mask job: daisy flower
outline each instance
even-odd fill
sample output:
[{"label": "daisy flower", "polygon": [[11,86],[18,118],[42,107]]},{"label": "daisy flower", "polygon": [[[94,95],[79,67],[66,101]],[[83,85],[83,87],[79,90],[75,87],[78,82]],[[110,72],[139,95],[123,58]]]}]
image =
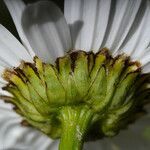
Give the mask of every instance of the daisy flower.
[{"label": "daisy flower", "polygon": [[[61,138],[59,149],[61,150],[82,149],[84,141],[96,140],[85,144],[83,149],[89,150],[108,149],[148,149],[150,136],[149,118],[149,114],[138,121],[134,124],[130,125],[128,129],[121,131],[129,124],[144,114],[144,104],[148,102],[149,98],[149,93],[150,51],[150,0],[65,0],[64,5],[64,13],[52,2],[45,0],[26,5],[22,0],[4,0],[5,3],[11,15],[21,40],[19,41],[2,25],[0,25],[0,91],[1,99],[9,103],[7,104],[0,100],[0,149],[31,149],[33,150],[58,149],[58,141],[53,139]],[[113,136],[113,138],[98,139]]]}]

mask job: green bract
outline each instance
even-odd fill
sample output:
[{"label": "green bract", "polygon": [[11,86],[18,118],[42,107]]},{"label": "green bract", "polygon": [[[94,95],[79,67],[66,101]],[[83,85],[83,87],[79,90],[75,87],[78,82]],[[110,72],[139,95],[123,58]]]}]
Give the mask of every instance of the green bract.
[{"label": "green bract", "polygon": [[75,149],[81,149],[84,140],[91,140],[95,138],[100,138],[106,136],[115,136],[121,129],[126,127],[131,122],[135,120],[139,114],[143,113],[143,106],[150,96],[149,85],[150,81],[149,78],[149,74],[141,74],[140,64],[137,62],[131,62],[129,57],[122,55],[112,58],[109,54],[107,49],[102,49],[101,51],[95,54],[91,52],[87,53],[83,51],[72,52],[56,60],[56,64],[54,65],[43,63],[40,59],[36,57],[33,64],[25,62],[23,62],[19,67],[12,70],[6,70],[3,75],[4,79],[10,83],[3,89],[13,94],[13,97],[2,97],[7,101],[15,104],[15,111],[23,116],[24,120],[29,124],[37,128],[52,138],[61,138],[60,149],[68,150]]}]

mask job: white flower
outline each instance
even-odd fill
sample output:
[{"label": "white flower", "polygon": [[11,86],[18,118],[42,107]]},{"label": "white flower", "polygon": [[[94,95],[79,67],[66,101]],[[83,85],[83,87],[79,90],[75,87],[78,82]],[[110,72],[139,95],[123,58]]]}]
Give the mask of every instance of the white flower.
[{"label": "white flower", "polygon": [[[96,53],[101,47],[107,47],[111,50],[113,55],[115,55],[124,52],[131,56],[132,60],[139,60],[143,67],[143,72],[150,72],[150,0],[71,0],[65,0],[64,15],[56,5],[50,2],[44,0],[36,3],[35,4],[25,5],[22,0],[4,0],[10,12],[21,40],[22,44],[4,27],[0,24],[0,74],[6,68],[14,67],[19,65],[21,60],[23,60],[32,62],[32,58],[36,55],[41,58],[44,62],[48,62],[52,63],[57,57],[62,56],[69,50],[73,49],[76,50],[81,49],[87,51],[93,50]],[[17,149],[39,150],[52,149],[52,150],[57,149],[57,141],[50,141],[47,137],[35,130],[30,128],[21,127],[20,122],[22,118],[12,111],[12,106],[9,104],[5,104],[0,100],[0,149],[10,148]],[[142,133],[146,125],[150,124],[149,114],[146,117],[140,120],[134,125],[131,126],[129,130],[123,131],[116,137],[112,139],[108,139],[89,143],[84,148],[88,150],[92,149],[96,150],[101,149],[127,149],[131,150],[135,149],[139,150],[148,149],[150,146],[149,141],[144,140]],[[7,83],[0,77],[0,87],[3,87]],[[0,93],[5,93],[1,88]]]}]

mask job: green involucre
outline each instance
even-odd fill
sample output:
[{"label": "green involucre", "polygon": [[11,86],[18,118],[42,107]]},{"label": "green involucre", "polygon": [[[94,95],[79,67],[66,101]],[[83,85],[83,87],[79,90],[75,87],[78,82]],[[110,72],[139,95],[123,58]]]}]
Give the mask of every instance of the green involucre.
[{"label": "green involucre", "polygon": [[[64,133],[65,116],[69,115],[64,113],[66,108],[71,116],[71,109],[80,111],[85,108],[91,112],[92,112],[89,118],[85,128],[88,126],[88,130],[84,130],[84,139],[86,140],[108,136],[115,136],[121,129],[126,127],[131,122],[135,120],[139,114],[143,113],[143,106],[150,96],[148,86],[150,82],[149,78],[149,74],[141,74],[140,66],[138,62],[131,62],[129,57],[124,55],[120,55],[114,58],[109,54],[107,49],[102,49],[101,51],[95,54],[91,52],[89,53],[82,51],[73,52],[57,59],[54,65],[43,63],[39,58],[35,57],[33,64],[24,62],[17,68],[13,70],[6,70],[3,75],[4,79],[10,83],[3,89],[13,94],[13,97],[2,97],[7,101],[15,104],[15,111],[21,115],[26,122],[32,126],[37,128],[52,138],[60,138]],[[80,117],[84,120],[84,117]],[[73,122],[77,120],[72,120]]]}]

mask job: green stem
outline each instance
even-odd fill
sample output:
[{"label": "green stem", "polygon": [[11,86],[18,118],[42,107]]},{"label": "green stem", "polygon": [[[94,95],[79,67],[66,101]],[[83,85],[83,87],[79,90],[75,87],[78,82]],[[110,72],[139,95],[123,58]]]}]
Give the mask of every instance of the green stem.
[{"label": "green stem", "polygon": [[83,145],[84,141],[84,138],[90,125],[90,123],[92,119],[94,114],[91,110],[86,107],[80,107],[76,108],[68,107],[64,107],[62,110],[61,114],[62,114],[61,118],[63,127],[61,128],[63,129],[60,142],[59,149],[60,150],[82,150]]}]

